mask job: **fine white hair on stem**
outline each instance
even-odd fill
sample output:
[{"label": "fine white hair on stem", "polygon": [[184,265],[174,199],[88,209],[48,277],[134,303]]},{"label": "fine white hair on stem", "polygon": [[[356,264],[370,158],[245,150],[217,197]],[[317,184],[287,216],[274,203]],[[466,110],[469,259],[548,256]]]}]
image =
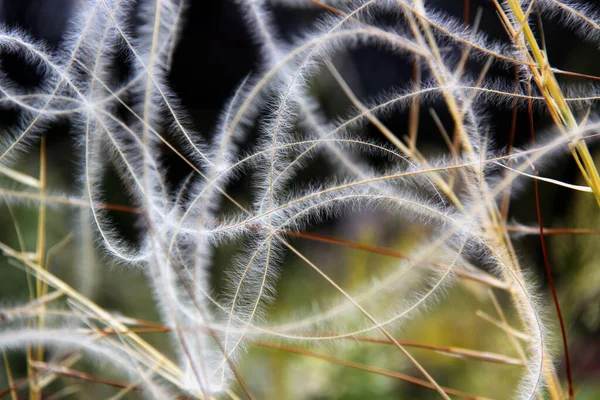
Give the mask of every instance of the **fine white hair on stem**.
[{"label": "fine white hair on stem", "polygon": [[[140,370],[132,361],[135,356],[131,351],[117,341],[103,339],[84,333],[79,333],[75,330],[61,329],[46,329],[42,330],[28,329],[17,329],[0,332],[0,348],[4,351],[17,348],[23,348],[27,346],[42,344],[60,349],[82,349],[102,362],[109,362],[114,366],[129,375],[132,383],[138,384],[145,389],[145,398],[162,398],[169,395],[163,383],[158,380],[151,368],[147,370]],[[51,364],[48,368],[52,368]]]},{"label": "fine white hair on stem", "polygon": [[[556,389],[545,311],[535,275],[513,246],[502,201],[510,201],[527,187],[517,185],[522,177],[586,193],[598,190],[591,181],[579,186],[537,171],[557,161],[569,143],[590,143],[599,124],[589,114],[600,92],[594,84],[560,84],[562,112],[585,111],[583,120],[547,131],[537,146],[520,150],[498,148],[498,126],[489,109],[527,111],[564,119],[549,106],[558,98],[543,86],[531,89],[527,86],[557,69],[538,70],[520,33],[507,41],[493,40],[479,22],[466,23],[424,0],[365,0],[359,1],[239,0],[235,2],[260,53],[259,66],[240,80],[222,109],[211,136],[194,132],[191,115],[171,87],[177,47],[191,4],[184,0],[82,0],[75,5],[63,38],[54,48],[17,29],[0,28],[0,50],[23,59],[40,76],[37,87],[24,90],[6,74],[0,74],[0,105],[18,112],[17,121],[0,142],[0,172],[19,185],[17,189],[1,189],[19,238],[19,252],[0,241],[0,249],[17,267],[26,269],[40,287],[51,285],[57,290],[46,296],[37,288],[29,304],[6,312],[6,321],[27,320],[27,328],[0,330],[0,349],[46,344],[81,348],[127,372],[147,397],[168,398],[170,389],[195,398],[211,398],[230,391],[236,379],[247,390],[236,369],[252,339],[286,341],[309,345],[346,339],[371,340],[366,334],[383,335],[443,399],[450,395],[395,336],[420,314],[421,319],[446,299],[449,291],[465,278],[505,293],[519,327],[509,326],[499,305],[498,315],[522,366],[514,397],[527,399],[540,395],[545,387]],[[165,331],[169,332],[177,361],[172,363],[133,331],[55,276],[44,262],[45,213],[56,203],[78,208],[79,277],[104,273],[94,264],[93,238],[113,263],[143,270]],[[47,183],[44,148],[40,154],[40,179],[12,169],[12,163],[56,121],[70,122],[77,152],[79,196],[59,195]],[[359,85],[379,76],[357,73],[357,86],[338,65],[338,55],[365,48],[407,61],[419,70],[410,81],[361,95]],[[403,254],[393,250],[310,233],[312,228],[362,225],[419,228]],[[335,274],[351,275],[343,258],[331,256],[335,271],[321,265],[319,250],[301,251],[294,238],[310,239],[393,257],[394,261],[373,265],[361,283],[347,282]],[[571,1],[541,0],[516,4],[560,21],[595,43],[598,39],[598,15],[594,8]],[[325,286],[297,309],[271,319],[269,308],[279,300],[279,276],[298,266],[317,276]],[[306,29],[284,36],[273,6],[294,8],[317,7],[323,11]],[[39,206],[37,253],[28,253],[11,204]],[[450,154],[421,146],[422,118],[416,105],[435,107],[436,123]],[[113,210],[131,212],[137,240],[125,239]],[[522,25],[505,4],[496,4],[509,34]],[[53,330],[47,324],[63,311],[66,321],[79,320],[74,329]],[[110,204],[112,174],[130,205]],[[69,312],[45,306],[55,300],[54,294],[68,297]],[[185,164],[184,179],[171,177],[172,157]],[[408,130],[391,125],[396,117],[410,115]],[[514,72],[515,79],[494,77],[493,69]],[[230,190],[241,182],[250,186],[248,194]],[[91,295],[93,286],[86,283],[79,291]],[[322,79],[329,79],[323,93],[317,94]],[[125,74],[114,71],[123,58]],[[227,252],[227,265],[216,260]],[[339,103],[331,113],[326,103]]]}]

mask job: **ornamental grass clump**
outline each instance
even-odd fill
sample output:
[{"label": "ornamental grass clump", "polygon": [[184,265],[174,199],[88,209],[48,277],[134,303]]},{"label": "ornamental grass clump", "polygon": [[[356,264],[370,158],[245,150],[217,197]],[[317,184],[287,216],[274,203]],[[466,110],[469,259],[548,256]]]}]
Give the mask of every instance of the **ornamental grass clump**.
[{"label": "ornamental grass clump", "polygon": [[[441,398],[501,398],[507,394],[484,382],[485,391],[469,393],[444,376],[423,350],[431,350],[476,365],[469,373],[477,383],[489,380],[488,369],[477,370],[478,363],[494,363],[510,370],[510,391],[515,399],[575,397],[564,321],[551,272],[537,185],[552,185],[600,200],[600,178],[590,149],[597,127],[592,104],[598,97],[591,77],[554,68],[545,46],[541,18],[569,27],[596,46],[599,36],[597,11],[578,2],[552,0],[492,2],[506,37],[492,39],[481,22],[482,11],[462,19],[423,0],[320,1],[314,0],[279,1],[239,0],[235,2],[259,51],[260,65],[238,82],[211,133],[195,131],[194,116],[172,87],[174,60],[191,5],[185,0],[87,0],[73,3],[61,42],[52,46],[8,25],[0,31],[1,52],[35,70],[36,84],[25,88],[5,73],[0,74],[1,106],[16,117],[2,129],[0,159],[5,217],[0,249],[8,264],[26,274],[28,301],[4,298],[0,322],[0,348],[4,349],[8,387],[1,393],[14,398],[45,399],[65,376],[110,387],[113,399],[135,394],[146,398],[252,398],[267,378],[252,370],[263,366],[254,349],[267,347],[393,378]],[[413,67],[412,78],[368,96],[359,92],[342,60],[362,48],[392,56]],[[447,330],[437,319],[449,304],[457,322],[480,321],[493,344],[502,339],[506,345],[482,350],[445,343],[414,342],[403,338],[404,332]],[[154,302],[136,304],[140,310],[156,310],[161,321],[152,321],[101,305],[99,294],[118,290],[120,275],[140,270]],[[51,184],[61,180],[48,148],[52,126],[69,124],[71,166],[78,180],[60,189]],[[508,146],[497,145],[498,125],[492,107],[529,115],[532,130],[521,130],[513,123]],[[547,278],[535,272],[532,261],[515,250],[515,235],[539,234]],[[532,189],[536,200],[534,227],[509,221],[510,204]],[[282,8],[319,15],[292,35],[282,33],[274,15]],[[579,185],[545,176],[545,167],[573,160],[583,181]],[[355,346],[376,355],[387,344],[385,368],[343,358]],[[340,228],[366,238],[369,230],[385,237],[386,247],[322,234]],[[453,307],[457,288],[468,292],[496,314]],[[344,260],[343,251],[367,253],[376,258],[364,269]],[[96,360],[119,379],[98,376],[80,366],[82,358]],[[545,115],[550,123],[537,140],[532,114]],[[436,136],[446,149],[434,152],[422,138]],[[24,377],[12,376],[16,358],[26,362]],[[343,97],[337,113],[328,112],[328,97]],[[399,115],[409,123],[403,129],[392,128],[388,122]],[[77,244],[77,257],[59,257],[73,241]],[[19,209],[36,219],[23,230]],[[155,344],[148,333],[169,335],[169,342]],[[124,234],[120,214],[126,214],[131,235]],[[593,83],[561,82],[564,75]],[[69,223],[54,216],[69,210]],[[401,228],[411,229],[412,235],[397,235]],[[198,88],[197,96],[212,96]]]}]

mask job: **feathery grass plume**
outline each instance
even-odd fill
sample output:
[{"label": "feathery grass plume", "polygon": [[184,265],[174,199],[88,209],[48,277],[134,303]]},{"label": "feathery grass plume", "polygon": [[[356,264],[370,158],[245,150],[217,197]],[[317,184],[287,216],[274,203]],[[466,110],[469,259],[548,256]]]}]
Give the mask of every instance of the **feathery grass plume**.
[{"label": "feathery grass plume", "polygon": [[[323,117],[318,109],[318,104],[313,100],[311,95],[302,88],[303,75],[310,75],[311,53],[318,53],[318,47],[323,44],[320,38],[315,38],[316,49],[308,49],[310,54],[299,60],[290,60],[292,65],[285,64],[277,78],[282,81],[280,85],[282,89],[286,87],[289,92],[299,89],[297,93],[287,93],[282,95],[280,112],[275,112],[275,126],[281,122],[283,110],[287,104],[299,106],[297,123],[305,128],[310,138],[321,139],[327,136],[326,124]],[[288,45],[278,38],[277,31],[262,0],[239,1],[245,11],[244,15],[248,21],[248,26],[254,34],[255,40],[260,46],[267,69],[271,71],[280,68],[279,64],[288,58],[283,56],[290,51]],[[338,168],[358,176],[366,176],[360,161],[347,152],[337,148],[337,142],[324,141],[325,146],[342,164],[332,163],[332,168]],[[370,6],[372,2],[366,4],[351,10],[350,15],[360,12]],[[348,18],[344,19],[332,27],[324,39],[346,22]],[[302,49],[304,43],[295,43],[290,49]],[[281,174],[277,174],[274,180],[284,182]],[[275,135],[275,139],[282,140],[279,135]],[[326,60],[328,56],[322,56],[321,60]],[[297,55],[302,57],[302,52]]]},{"label": "feathery grass plume", "polygon": [[[25,328],[16,330],[15,332],[7,331],[0,332],[0,345],[3,350],[14,348],[21,348],[27,345],[33,345],[42,344],[54,347],[57,351],[64,350],[72,351],[76,349],[82,349],[100,362],[110,362],[124,372],[130,375],[130,381],[137,386],[143,387],[147,398],[167,398],[171,395],[166,387],[151,374],[142,369],[143,360],[132,362],[135,357],[128,348],[117,340],[101,339],[97,336],[66,329],[50,329],[38,330]],[[42,371],[52,373],[52,364],[41,363]]]},{"label": "feathery grass plume", "polygon": [[[599,25],[600,14],[592,2],[580,2],[565,0],[543,0],[535,4],[536,10],[544,15],[557,20],[567,26],[572,27],[574,32],[579,36],[592,42],[597,44],[600,32],[600,23]],[[523,2],[524,5],[529,5],[529,2]]]},{"label": "feathery grass plume", "polygon": [[[574,185],[545,174],[568,144],[591,143],[598,124],[589,112],[599,94],[593,83],[563,85],[549,95],[545,79],[561,72],[533,57],[535,36],[522,37],[532,11],[557,20],[592,42],[597,42],[597,13],[590,5],[554,0],[493,2],[508,38],[492,39],[479,13],[473,22],[459,20],[447,10],[424,0],[360,0],[345,1],[295,0],[236,0],[261,57],[258,70],[247,74],[224,105],[210,139],[193,130],[192,118],[171,86],[174,56],[191,5],[184,0],[85,0],[74,5],[63,39],[53,48],[17,29],[0,28],[0,47],[4,54],[20,58],[37,72],[39,84],[26,90],[5,74],[0,74],[1,105],[16,111],[18,121],[1,137],[0,173],[20,186],[0,189],[18,237],[18,251],[0,239],[1,254],[28,275],[29,303],[0,310],[0,349],[24,348],[28,365],[26,381],[33,400],[41,399],[51,381],[74,365],[68,354],[83,351],[127,374],[115,399],[134,390],[149,398],[238,396],[240,387],[250,399],[263,380],[250,373],[250,388],[237,367],[253,362],[255,346],[265,345],[410,382],[436,392],[441,397],[481,398],[437,383],[445,370],[431,367],[433,359],[412,350],[417,347],[474,362],[491,361],[516,367],[511,389],[472,386],[488,395],[528,399],[546,395],[554,400],[567,399],[557,374],[551,320],[539,278],[514,243],[507,219],[506,204],[529,190],[521,181],[533,179],[544,255],[547,260],[537,182],[586,193],[594,191],[591,156],[581,161],[582,149],[573,152],[588,185]],[[104,271],[93,264],[92,234],[110,262],[143,270],[154,302],[161,323],[144,321],[105,310],[89,298],[102,290],[86,280],[75,289],[50,268],[49,258],[63,242],[47,239],[53,203],[79,207],[77,227],[81,250],[76,262],[80,281],[105,274],[116,289],[115,270]],[[49,183],[45,131],[61,118],[70,121],[79,155],[78,196],[56,195]],[[340,67],[340,55],[367,48],[413,65],[413,80],[362,95],[359,89],[371,77],[358,73],[353,81]],[[548,113],[558,125],[530,147],[515,144],[516,122],[509,146],[500,149],[502,123],[492,117],[491,108],[525,112]],[[403,340],[402,336],[419,326],[452,341],[451,330],[439,324],[463,324],[483,317],[481,336],[489,335],[494,352]],[[386,343],[396,349],[377,360],[397,368],[401,360],[416,376],[358,363],[342,344],[347,338],[361,345]],[[293,9],[312,8],[323,11],[287,40],[274,9],[282,5]],[[409,237],[402,251],[393,248],[396,233],[382,241],[386,247],[352,241],[351,230],[384,232],[386,223]],[[304,239],[336,246],[354,257],[357,250],[377,257],[357,269],[337,253],[303,245]],[[42,135],[39,179],[19,171],[19,156],[26,155]],[[36,234],[24,236],[11,206],[38,207]],[[169,332],[177,363],[139,334]],[[114,211],[132,212],[137,239],[133,245],[120,230]],[[478,308],[441,317],[439,311],[462,300],[454,291],[464,291],[463,307],[494,308],[494,317]],[[114,174],[130,206],[112,205],[108,175]],[[171,178],[171,155],[186,165],[185,179]],[[439,135],[448,150],[427,149],[425,135]],[[325,102],[314,90],[324,80],[336,88]],[[418,107],[430,107],[436,131],[429,132]],[[241,196],[232,194],[232,187],[248,180],[251,190]],[[319,229],[340,227],[345,239],[322,235]],[[327,343],[341,352],[333,358],[325,345],[315,354],[308,347]],[[490,370],[475,367],[473,381],[486,381]],[[406,132],[393,123],[395,117],[409,115]],[[326,101],[337,102],[337,112],[327,113]],[[36,252],[28,252],[30,236],[36,236]],[[292,307],[282,307],[286,297],[298,297]],[[318,177],[308,176],[316,165],[323,170]],[[54,306],[64,296],[69,308]],[[381,354],[370,346],[366,358]],[[576,108],[586,115],[575,121]],[[515,83],[505,73],[514,69]],[[9,382],[9,395],[19,384]],[[508,340],[505,349],[496,336]],[[225,267],[219,258],[228,253]]]},{"label": "feathery grass plume", "polygon": [[[137,87],[132,88],[134,106],[131,111],[136,117],[131,133],[136,132],[131,144],[131,138],[120,139],[117,149],[124,157],[124,161],[139,194],[139,202],[145,211],[148,227],[143,253],[149,262],[148,275],[165,322],[175,329],[174,337],[179,347],[181,363],[184,373],[184,385],[191,393],[214,393],[222,390],[225,385],[214,373],[218,349],[218,345],[209,343],[212,339],[198,331],[198,327],[211,325],[210,316],[203,303],[206,295],[206,275],[204,271],[209,258],[209,250],[199,228],[197,236],[180,236],[174,228],[177,224],[179,213],[172,203],[172,195],[168,193],[164,178],[164,169],[158,149],[163,140],[159,133],[163,126],[158,116],[165,113],[173,120],[173,128],[180,143],[185,143],[194,161],[207,159],[201,146],[184,125],[184,117],[166,83],[166,71],[174,42],[173,29],[180,17],[180,10],[183,5],[177,2],[165,1],[154,4],[149,2],[141,5],[138,11],[141,27],[134,38],[124,37],[135,58],[134,73],[145,76]],[[181,255],[182,248],[186,252]]]}]

